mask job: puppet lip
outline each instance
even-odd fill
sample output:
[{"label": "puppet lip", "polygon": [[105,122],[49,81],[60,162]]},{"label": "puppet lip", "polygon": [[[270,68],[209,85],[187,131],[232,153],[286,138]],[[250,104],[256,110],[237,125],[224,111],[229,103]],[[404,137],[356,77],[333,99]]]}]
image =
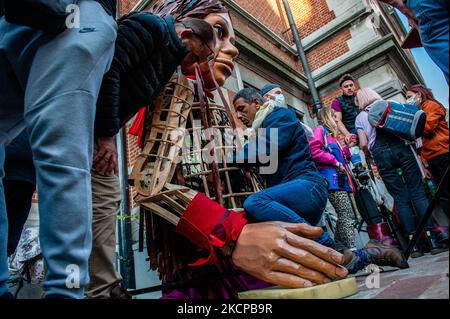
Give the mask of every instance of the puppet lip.
[{"label": "puppet lip", "polygon": [[230,60],[226,59],[216,58],[215,63],[221,65],[222,65],[226,68],[229,69],[231,75],[232,71],[233,73],[234,67],[234,63]]}]

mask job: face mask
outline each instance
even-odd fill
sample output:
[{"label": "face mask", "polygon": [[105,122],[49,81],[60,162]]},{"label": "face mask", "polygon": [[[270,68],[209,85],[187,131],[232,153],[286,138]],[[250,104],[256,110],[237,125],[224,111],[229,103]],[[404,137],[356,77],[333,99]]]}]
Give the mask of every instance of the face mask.
[{"label": "face mask", "polygon": [[414,105],[416,106],[420,106],[421,104],[421,99],[415,95],[411,97],[405,102],[408,104]]},{"label": "face mask", "polygon": [[285,96],[282,94],[279,94],[275,95],[271,95],[271,100],[272,98],[275,102],[275,105],[278,107],[286,108],[287,107],[286,104]]}]

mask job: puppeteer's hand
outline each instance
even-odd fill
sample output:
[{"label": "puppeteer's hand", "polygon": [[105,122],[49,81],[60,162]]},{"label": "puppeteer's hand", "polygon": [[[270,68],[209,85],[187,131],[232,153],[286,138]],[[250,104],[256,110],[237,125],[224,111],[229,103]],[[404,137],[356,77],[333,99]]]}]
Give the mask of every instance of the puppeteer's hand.
[{"label": "puppeteer's hand", "polygon": [[344,256],[332,249],[319,244],[310,239],[319,237],[323,229],[305,224],[292,224],[280,222],[267,222],[265,223],[247,224],[243,229],[237,241],[232,257],[236,266],[243,271],[267,282],[290,288],[303,288],[332,281],[334,279],[342,279],[348,275],[348,271],[340,265],[344,262]]},{"label": "puppeteer's hand", "polygon": [[106,138],[98,138],[96,144],[95,150],[94,151],[93,168],[98,172],[105,175],[118,174],[118,165],[117,150],[114,136]]},{"label": "puppeteer's hand", "polygon": [[355,135],[355,138],[350,139],[350,140],[348,144],[348,145],[350,148],[353,147],[357,146],[358,142],[357,144],[357,139]]},{"label": "puppeteer's hand", "polygon": [[433,178],[433,176],[431,172],[428,168],[425,168],[425,175],[427,179],[432,180]]}]

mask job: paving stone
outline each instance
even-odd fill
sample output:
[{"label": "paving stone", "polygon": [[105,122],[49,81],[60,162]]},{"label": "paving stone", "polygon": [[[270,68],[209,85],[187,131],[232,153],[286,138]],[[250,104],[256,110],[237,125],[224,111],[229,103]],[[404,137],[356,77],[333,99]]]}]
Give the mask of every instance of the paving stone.
[{"label": "paving stone", "polygon": [[[359,292],[347,299],[449,299],[449,252],[433,256],[428,254],[423,257],[409,260],[410,268],[402,270],[386,267],[381,268],[386,271],[379,274],[379,288],[371,289],[366,285],[367,276],[363,276],[357,277]],[[369,274],[368,276],[374,276]]]},{"label": "paving stone", "polygon": [[384,290],[376,296],[376,299],[416,299],[420,297],[426,290],[434,284],[438,282],[441,277],[442,276],[436,275],[432,276],[420,277],[414,278],[410,278],[397,281],[392,285]]}]

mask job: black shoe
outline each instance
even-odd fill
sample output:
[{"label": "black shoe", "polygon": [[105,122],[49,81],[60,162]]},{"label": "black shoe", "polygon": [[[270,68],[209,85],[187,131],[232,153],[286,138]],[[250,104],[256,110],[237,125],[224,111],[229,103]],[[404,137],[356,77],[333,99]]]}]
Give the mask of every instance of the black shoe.
[{"label": "black shoe", "polygon": [[431,255],[434,255],[439,254],[445,252],[449,250],[449,246],[446,244],[439,243],[436,234],[433,232],[431,232],[431,234],[427,239],[430,250]]},{"label": "black shoe", "polygon": [[449,245],[449,233],[447,232],[443,232],[438,235],[437,234],[437,239],[438,243],[445,244]]},{"label": "black shoe", "polygon": [[117,285],[111,290],[110,294],[110,298],[113,299],[132,299],[132,295],[121,285]]},{"label": "black shoe", "polygon": [[6,292],[8,293],[4,293],[3,295],[0,295],[0,300],[10,300],[14,299],[14,297],[10,292]]},{"label": "black shoe", "polygon": [[424,256],[424,255],[423,251],[419,248],[418,244],[414,245],[414,246],[410,256],[412,258],[418,258]]}]

